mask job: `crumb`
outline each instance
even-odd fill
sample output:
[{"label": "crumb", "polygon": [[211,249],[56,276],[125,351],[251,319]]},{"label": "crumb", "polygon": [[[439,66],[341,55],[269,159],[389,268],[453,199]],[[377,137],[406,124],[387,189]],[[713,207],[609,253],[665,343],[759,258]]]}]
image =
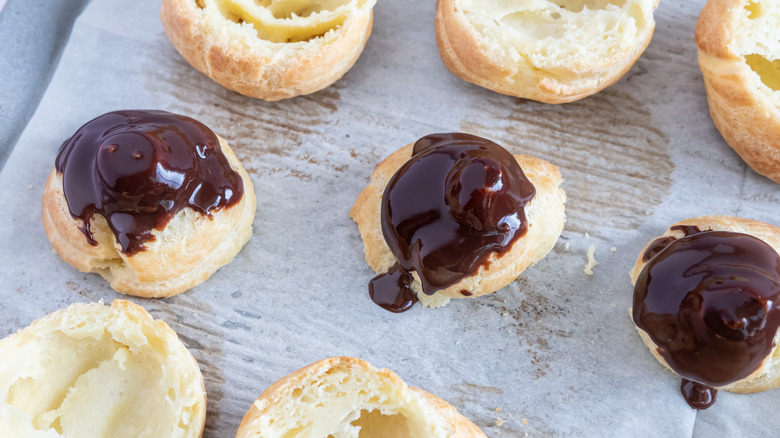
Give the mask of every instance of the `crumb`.
[{"label": "crumb", "polygon": [[592,268],[599,265],[594,256],[595,252],[595,248],[594,244],[589,246],[587,253],[588,260],[585,266],[584,271],[587,275],[592,276],[593,272]]},{"label": "crumb", "polygon": [[29,184],[27,188],[31,190],[35,187],[31,184]]},{"label": "crumb", "polygon": [[570,241],[569,243],[568,241],[564,243],[564,247],[567,251],[570,247]]},{"label": "crumb", "polygon": [[527,421],[526,419],[522,419],[521,421],[523,425],[527,425]]},{"label": "crumb", "polygon": [[197,317],[198,315],[198,314],[196,311],[194,314],[193,312],[193,317]]},{"label": "crumb", "polygon": [[616,252],[617,250],[617,248],[615,247],[611,247],[610,250],[612,252]]},{"label": "crumb", "polygon": [[589,238],[589,236],[590,238],[589,233],[586,232],[585,235],[586,238]]},{"label": "crumb", "polygon": [[506,317],[509,316],[509,313],[502,313],[501,315],[502,317]]},{"label": "crumb", "polygon": [[504,423],[504,422],[499,416],[495,422],[496,426],[501,427]]},{"label": "crumb", "polygon": [[616,308],[616,303],[612,303],[609,305],[613,308]]},{"label": "crumb", "polygon": [[498,413],[502,412],[502,408],[500,407],[498,407],[494,410]]}]

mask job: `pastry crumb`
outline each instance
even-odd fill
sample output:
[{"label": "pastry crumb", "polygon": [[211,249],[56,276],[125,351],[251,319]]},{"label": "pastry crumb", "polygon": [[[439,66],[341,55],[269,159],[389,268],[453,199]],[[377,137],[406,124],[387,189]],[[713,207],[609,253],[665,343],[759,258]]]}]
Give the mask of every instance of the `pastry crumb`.
[{"label": "pastry crumb", "polygon": [[610,250],[612,252],[616,252],[617,250],[617,248],[615,247],[611,247]]},{"label": "pastry crumb", "polygon": [[598,265],[598,263],[595,258],[594,254],[595,254],[595,245],[590,245],[587,251],[587,255],[588,259],[587,263],[585,266],[584,271],[587,275],[592,276],[593,272],[592,268]]},{"label": "pastry crumb", "polygon": [[616,308],[616,303],[612,303],[609,305],[613,308]]},{"label": "pastry crumb", "polygon": [[527,421],[526,419],[522,419],[521,421],[523,425],[527,425]]},{"label": "pastry crumb", "polygon": [[494,410],[498,413],[502,412],[502,408],[500,407],[498,407]]},{"label": "pastry crumb", "polygon": [[499,416],[495,422],[496,426],[501,427],[504,423],[504,422]]},{"label": "pastry crumb", "polygon": [[570,249],[570,241],[569,243],[568,241],[564,243],[564,247],[566,250]]},{"label": "pastry crumb", "polygon": [[35,187],[31,184],[29,184],[27,188],[31,190]]},{"label": "pastry crumb", "polygon": [[501,314],[502,317],[505,317],[509,316],[509,313],[505,313],[507,312]]}]

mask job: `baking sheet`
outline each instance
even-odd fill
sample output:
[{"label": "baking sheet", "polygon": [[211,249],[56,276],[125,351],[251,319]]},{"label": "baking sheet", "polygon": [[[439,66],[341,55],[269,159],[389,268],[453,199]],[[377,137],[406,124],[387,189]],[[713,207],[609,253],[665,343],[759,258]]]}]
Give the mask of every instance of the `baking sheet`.
[{"label": "baking sheet", "polygon": [[[78,20],[57,71],[39,107],[0,174],[0,199],[6,218],[0,232],[5,248],[0,254],[0,335],[4,336],[69,303],[129,298],[113,292],[99,276],[76,272],[54,254],[40,224],[40,196],[60,144],[82,124],[100,114],[117,109],[164,109],[198,118],[228,140],[252,177],[259,201],[253,237],[237,258],[205,283],[182,295],[162,300],[131,299],[171,325],[196,357],[205,376],[209,403],[205,437],[231,437],[252,401],[271,383],[298,368],[334,354],[356,356],[397,372],[405,381],[444,398],[491,436],[770,436],[780,427],[775,407],[780,403],[780,390],[745,396],[721,392],[714,407],[698,413],[688,408],[679,393],[679,380],[655,361],[639,339],[628,316],[632,293],[628,273],[640,248],[674,221],[705,214],[730,214],[779,224],[780,186],[749,170],[722,140],[709,118],[693,35],[702,0],[664,0],[656,13],[657,27],[653,42],[627,76],[604,92],[572,104],[551,106],[499,95],[456,79],[442,65],[435,45],[433,1],[383,0],[375,8],[374,32],[356,66],[334,86],[313,95],[269,104],[228,92],[188,66],[168,41],[159,22],[159,2],[137,2],[132,9],[119,0],[93,1]],[[395,150],[428,133],[463,130],[497,140],[514,153],[529,153],[559,165],[568,197],[566,228],[552,253],[496,294],[472,300],[455,300],[441,309],[416,308],[398,316],[376,307],[367,296],[367,283],[373,274],[363,259],[362,241],[347,212],[378,162]],[[594,244],[598,263],[593,276],[585,276],[586,249]]]}]

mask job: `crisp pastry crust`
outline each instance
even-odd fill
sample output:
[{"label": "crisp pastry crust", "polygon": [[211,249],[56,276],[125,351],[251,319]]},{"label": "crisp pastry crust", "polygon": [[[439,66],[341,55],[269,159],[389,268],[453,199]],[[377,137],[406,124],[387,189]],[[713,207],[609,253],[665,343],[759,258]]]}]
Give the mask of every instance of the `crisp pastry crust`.
[{"label": "crisp pastry crust", "polygon": [[564,103],[584,98],[613,84],[627,72],[649,44],[654,30],[653,10],[658,6],[658,0],[539,0],[524,2],[508,2],[469,0],[437,0],[436,33],[440,55],[446,67],[454,74],[464,80],[503,94],[550,103]]},{"label": "crisp pastry crust", "polygon": [[163,230],[152,230],[155,240],[145,243],[146,250],[129,256],[121,251],[121,247],[102,215],[94,214],[90,221],[90,228],[97,245],[90,245],[81,229],[82,221],[71,216],[63,191],[62,176],[52,169],[44,188],[41,217],[45,231],[54,249],[63,260],[80,271],[97,273],[106,279],[117,292],[144,297],[167,297],[181,293],[203,282],[222,266],[230,262],[251,236],[256,207],[256,200],[251,180],[233,152],[224,140],[219,138],[221,149],[233,170],[241,176],[244,188],[242,199],[235,205],[212,212],[212,219],[188,208],[183,209],[175,215]]},{"label": "crisp pastry crust", "polygon": [[421,389],[409,387],[391,370],[379,369],[362,360],[349,357],[335,357],[322,360],[298,370],[274,383],[260,395],[246,414],[239,427],[236,438],[273,438],[285,436],[296,430],[295,436],[303,438],[315,437],[354,438],[361,436],[397,438],[412,437],[485,437],[481,430],[445,401]]},{"label": "crisp pastry crust", "polygon": [[165,322],[153,319],[142,307],[126,301],[116,300],[108,307],[101,303],[75,304],[39,319],[26,328],[0,341],[0,366],[0,428],[4,437],[56,438],[61,437],[118,438],[155,438],[159,437],[196,438],[202,435],[206,413],[206,395],[202,375],[196,361]]},{"label": "crisp pastry crust", "polygon": [[[725,231],[736,232],[751,235],[763,241],[780,253],[780,228],[769,224],[749,219],[727,216],[712,215],[688,219],[676,223],[669,227],[663,236],[672,236],[679,238],[684,235],[682,231],[670,229],[678,225],[693,225],[702,230]],[[775,337],[775,347],[759,369],[746,378],[723,387],[717,388],[739,393],[750,393],[764,391],[780,386],[780,352],[777,347],[780,343],[780,332]],[[658,347],[646,332],[637,327],[638,333],[655,358],[663,365],[673,372],[662,356],[657,351]],[[642,262],[643,254],[656,237],[651,240],[640,252],[634,267],[630,274],[632,285],[634,285],[647,262]]]},{"label": "crisp pastry crust", "polygon": [[[536,195],[525,208],[528,230],[526,234],[515,242],[510,250],[500,257],[493,253],[488,260],[488,267],[481,266],[476,273],[445,289],[438,291],[431,297],[422,292],[419,276],[416,272],[411,272],[415,279],[411,286],[423,305],[434,307],[446,304],[450,298],[465,298],[459,291],[466,290],[472,292],[471,298],[497,291],[515,280],[525,269],[541,260],[554,246],[562,231],[565,219],[564,207],[566,194],[559,187],[563,180],[557,167],[543,160],[525,155],[515,155],[516,159],[528,179],[536,187]],[[411,158],[414,144],[409,144],[392,154],[378,165],[371,177],[371,182],[361,193],[350,211],[350,215],[357,223],[363,240],[366,261],[377,274],[385,272],[397,262],[382,234],[381,219],[381,198],[389,181],[399,168]]]},{"label": "crisp pastry crust", "polygon": [[376,0],[304,0],[255,2],[251,0],[163,0],[161,10],[162,23],[169,38],[181,55],[195,68],[223,86],[244,95],[270,101],[278,100],[315,92],[327,87],[344,75],[355,64],[363,49],[372,29],[372,9]]},{"label": "crisp pastry crust", "polygon": [[711,116],[717,128],[725,140],[754,171],[780,184],[780,43],[777,32],[780,27],[780,5],[776,1],[762,0],[709,0],[700,15],[696,31],[699,65],[703,75]]}]

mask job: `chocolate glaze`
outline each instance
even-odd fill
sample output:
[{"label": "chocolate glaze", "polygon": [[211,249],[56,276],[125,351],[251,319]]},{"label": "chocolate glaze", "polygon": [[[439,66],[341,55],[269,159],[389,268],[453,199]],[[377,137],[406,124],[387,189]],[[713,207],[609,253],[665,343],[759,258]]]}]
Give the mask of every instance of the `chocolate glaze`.
[{"label": "chocolate glaze", "polygon": [[63,189],[71,216],[83,221],[82,231],[91,245],[98,245],[91,233],[89,222],[95,212],[105,217],[124,253],[130,256],[146,249],[143,243],[154,240],[152,229],[162,230],[180,210],[187,207],[211,218],[211,212],[237,203],[243,195],[243,182],[239,174],[232,170],[214,133],[202,123],[187,117],[162,111],[127,110],[107,113],[87,123],[62,145],[55,163],[56,171],[62,174]]},{"label": "chocolate glaze", "polygon": [[[683,384],[682,391],[690,405],[697,409],[704,409],[714,402],[715,395],[713,387],[726,385],[745,378],[757,370],[774,346],[774,337],[780,324],[780,255],[768,244],[750,235],[723,231],[699,231],[693,227],[679,228],[688,235],[679,239],[673,239],[647,263],[637,280],[634,292],[633,318],[637,326],[648,333],[658,347],[658,352],[675,372],[699,386]],[[705,392],[712,395],[709,404],[702,401]]]},{"label": "chocolate glaze", "polygon": [[376,297],[379,287],[393,289],[381,291],[382,297],[405,293],[406,289],[395,284],[412,284],[411,271],[416,271],[420,277],[423,292],[429,295],[448,287],[475,273],[482,266],[488,267],[488,258],[494,253],[500,256],[509,250],[514,242],[526,233],[527,229],[524,207],[535,196],[535,189],[511,154],[495,143],[480,137],[462,133],[446,133],[425,136],[415,143],[412,158],[402,166],[390,180],[382,198],[381,216],[384,239],[399,262],[393,275],[403,277],[403,281],[378,283],[385,275],[380,275],[371,281],[370,288]]}]

